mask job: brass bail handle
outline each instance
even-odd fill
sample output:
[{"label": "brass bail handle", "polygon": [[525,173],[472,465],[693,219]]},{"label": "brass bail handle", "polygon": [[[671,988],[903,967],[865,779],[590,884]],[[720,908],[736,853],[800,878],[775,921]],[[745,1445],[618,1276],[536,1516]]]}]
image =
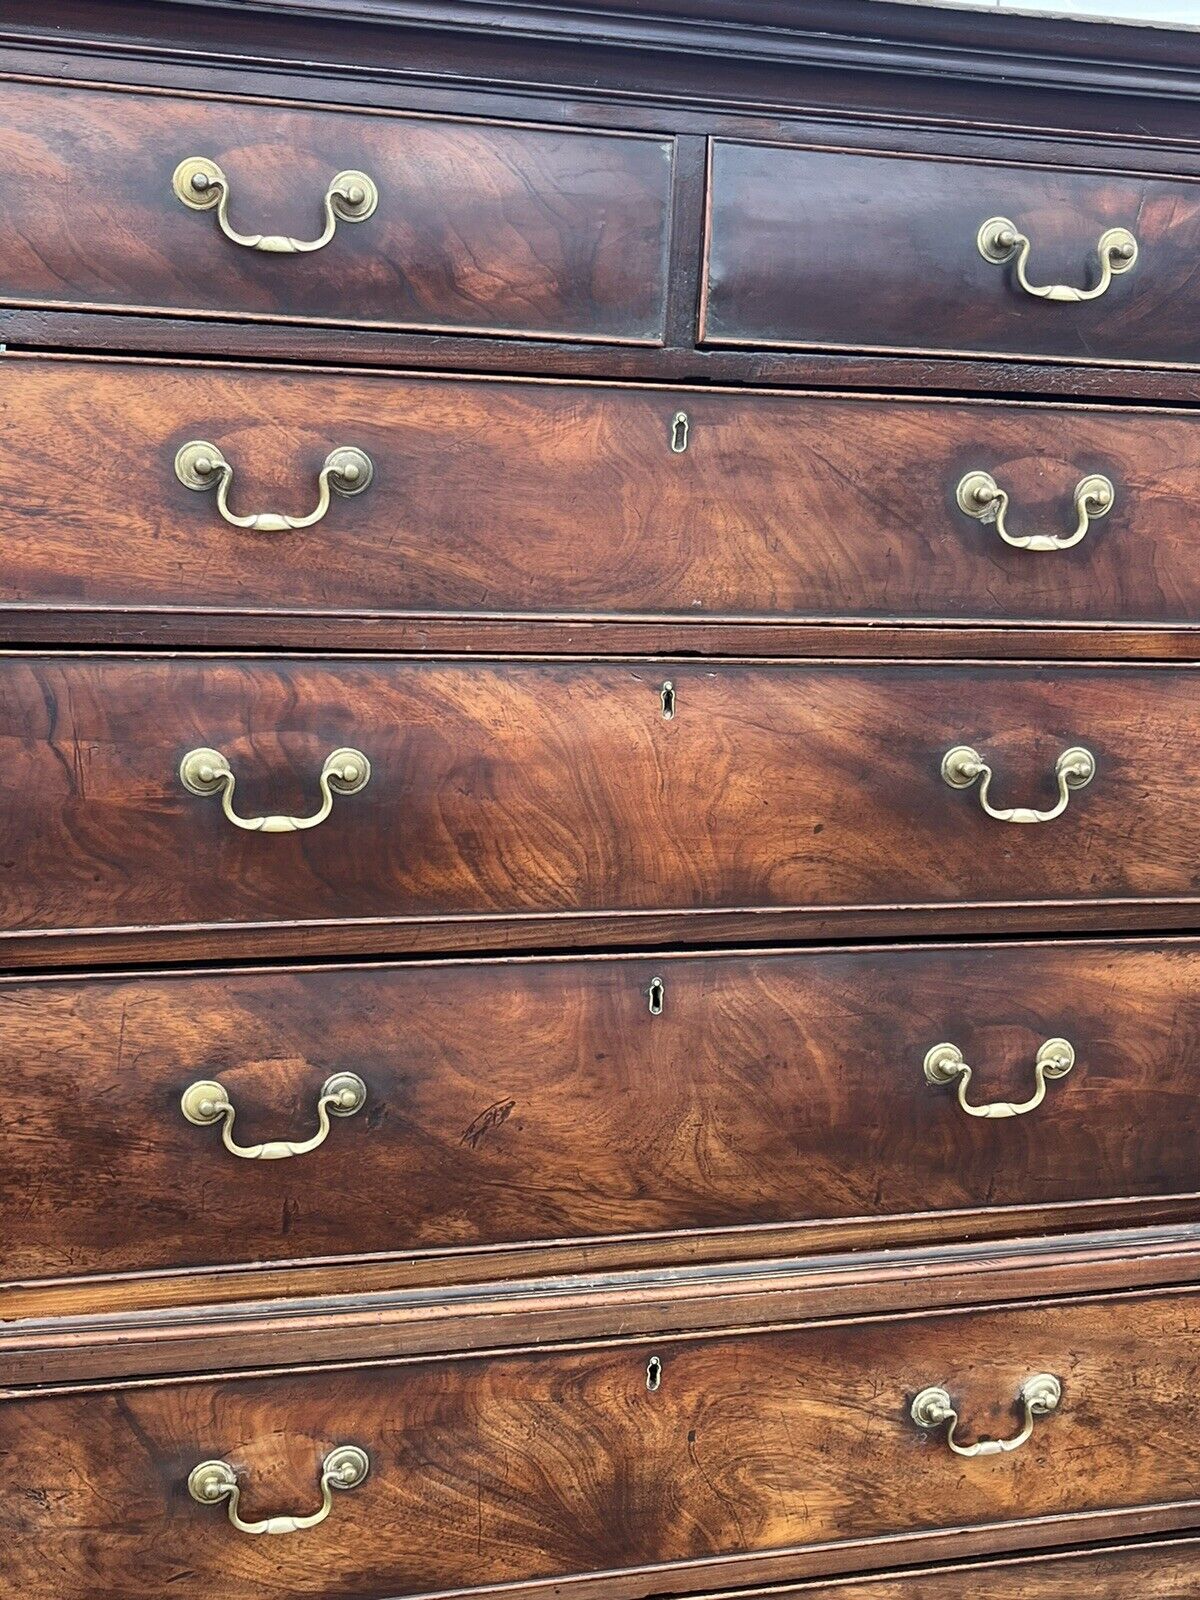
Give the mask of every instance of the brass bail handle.
[{"label": "brass bail handle", "polygon": [[226,757],[215,749],[200,747],[184,755],[179,771],[180,780],[191,794],[205,798],[220,793],[223,814],[231,824],[242,830],[267,833],[285,833],[308,830],[325,821],[332,811],[334,794],[352,795],[366,787],[371,775],[370,763],[364,753],[351,748],[339,748],[326,758],[318,778],[323,801],[316,813],[303,817],[276,815],[244,817],[234,812],[232,803],[236,779]]},{"label": "brass bail handle", "polygon": [[236,1143],[232,1137],[236,1111],[226,1090],[219,1082],[204,1080],[194,1082],[185,1090],[181,1099],[181,1110],[187,1121],[197,1126],[210,1126],[220,1121],[222,1142],[231,1155],[248,1160],[278,1160],[303,1155],[321,1146],[329,1135],[332,1116],[347,1117],[355,1115],[366,1104],[367,1092],[364,1081],[352,1072],[339,1072],[328,1077],[322,1086],[317,1103],[318,1131],[306,1140],[278,1140],[247,1146]]},{"label": "brass bail handle", "polygon": [[229,510],[228,499],[234,473],[233,467],[217,447],[205,441],[193,440],[182,445],[175,456],[174,469],[178,480],[189,489],[200,492],[216,489],[217,507],[222,518],[233,527],[267,533],[290,531],[313,526],[325,517],[331,502],[331,491],[345,498],[361,494],[371,485],[374,469],[370,457],[357,447],[337,446],[327,455],[318,476],[318,500],[315,509],[306,515],[296,516],[273,512],[238,515]]},{"label": "brass bail handle", "polygon": [[951,787],[966,790],[979,781],[979,798],[982,809],[989,817],[1002,822],[1020,824],[1042,823],[1055,819],[1067,809],[1071,791],[1082,788],[1091,782],[1096,770],[1095,756],[1081,745],[1063,750],[1056,762],[1055,771],[1058,788],[1058,800],[1054,806],[1045,810],[1024,807],[998,808],[991,806],[989,794],[993,773],[991,767],[973,747],[960,744],[947,751],[941,763],[941,777]]},{"label": "brass bail handle", "polygon": [[948,1391],[940,1386],[927,1387],[917,1394],[911,1406],[911,1419],[922,1429],[935,1430],[947,1424],[946,1443],[955,1455],[966,1458],[992,1456],[1014,1452],[1027,1443],[1033,1432],[1035,1420],[1057,1410],[1062,1397],[1061,1381],[1052,1374],[1042,1373],[1032,1377],[1022,1386],[1018,1398],[1023,1410],[1022,1427],[1016,1435],[1002,1440],[985,1439],[968,1446],[960,1444],[955,1436],[959,1418]]},{"label": "brass bail handle", "polygon": [[1093,521],[1107,515],[1115,502],[1115,489],[1110,479],[1101,474],[1090,474],[1082,478],[1075,487],[1073,499],[1076,521],[1074,530],[1068,535],[1035,534],[1015,535],[1007,531],[1006,518],[1010,502],[1008,494],[987,471],[976,469],[965,474],[957,485],[956,497],[959,508],[967,515],[985,524],[992,523],[1003,541],[1012,548],[1038,552],[1067,550],[1081,542]]},{"label": "brass bail handle", "polygon": [[925,1056],[923,1067],[926,1080],[931,1086],[946,1087],[956,1083],[958,1104],[968,1116],[985,1119],[1007,1119],[1029,1113],[1041,1105],[1046,1096],[1048,1080],[1062,1079],[1072,1070],[1076,1059],[1074,1047],[1066,1039],[1054,1038],[1044,1042],[1037,1052],[1034,1071],[1035,1092],[1028,1100],[1018,1103],[1000,1101],[977,1105],[969,1104],[966,1097],[973,1070],[965,1061],[962,1051],[953,1043],[941,1043],[932,1047]]},{"label": "brass bail handle", "polygon": [[297,1516],[277,1516],[253,1522],[243,1521],[238,1510],[241,1491],[236,1471],[227,1462],[219,1460],[205,1461],[193,1468],[187,1480],[189,1495],[200,1504],[209,1505],[225,1502],[229,1521],[238,1532],[253,1535],[285,1535],[319,1526],[330,1515],[334,1490],[346,1491],[358,1487],[368,1475],[370,1463],[367,1453],[355,1445],[343,1445],[335,1448],[326,1455],[322,1463],[320,1482],[322,1502],[318,1510],[310,1514]]},{"label": "brass bail handle", "polygon": [[1129,271],[1137,261],[1139,249],[1135,235],[1124,227],[1111,228],[1102,233],[1097,245],[1099,278],[1092,288],[1082,289],[1063,284],[1033,285],[1025,274],[1032,243],[1007,217],[993,217],[984,222],[979,229],[976,242],[979,252],[986,261],[999,265],[1013,261],[1015,276],[1020,287],[1032,297],[1059,303],[1077,303],[1097,299],[1107,291],[1115,276]]},{"label": "brass bail handle", "polygon": [[323,199],[324,227],[316,239],[304,240],[282,235],[242,234],[231,226],[228,215],[230,192],[229,181],[219,165],[208,157],[192,156],[180,162],[171,178],[174,195],[187,207],[197,211],[215,210],[219,229],[229,241],[240,247],[273,254],[299,254],[315,252],[325,247],[333,238],[338,222],[359,223],[370,217],[378,206],[379,194],[375,182],[362,171],[350,170],[337,173],[330,182]]}]

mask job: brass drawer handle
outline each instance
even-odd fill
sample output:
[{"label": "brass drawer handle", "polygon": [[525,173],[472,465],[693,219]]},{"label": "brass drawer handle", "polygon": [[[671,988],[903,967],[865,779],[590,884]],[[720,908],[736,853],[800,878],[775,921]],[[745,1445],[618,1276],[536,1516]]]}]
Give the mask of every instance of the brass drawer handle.
[{"label": "brass drawer handle", "polygon": [[1074,493],[1076,524],[1074,531],[1066,536],[1041,534],[1014,536],[1007,531],[1005,519],[1010,500],[1007,491],[1001,489],[992,475],[981,469],[965,474],[957,486],[956,494],[959,507],[967,515],[984,523],[993,523],[1002,540],[1012,548],[1034,551],[1053,551],[1070,549],[1084,539],[1092,520],[1105,516],[1112,508],[1115,498],[1114,486],[1108,478],[1100,474],[1086,475],[1076,486]]},{"label": "brass drawer handle", "polygon": [[1081,289],[1059,284],[1040,286],[1031,284],[1025,274],[1031,247],[1031,240],[1019,231],[1009,218],[995,216],[982,224],[977,235],[977,247],[984,259],[994,264],[1003,264],[1015,258],[1014,271],[1020,287],[1031,296],[1060,303],[1077,303],[1095,299],[1106,293],[1114,276],[1132,269],[1138,257],[1138,243],[1132,232],[1122,227],[1110,228],[1102,234],[1097,244],[1100,272],[1099,280],[1092,289]]},{"label": "brass drawer handle", "polygon": [[233,812],[232,803],[236,780],[227,760],[220,751],[200,746],[183,756],[179,771],[180,780],[190,793],[203,798],[221,792],[223,812],[228,821],[239,829],[269,833],[285,833],[310,829],[322,823],[331,814],[334,793],[351,795],[364,789],[372,772],[366,755],[352,748],[339,748],[326,757],[319,779],[323,802],[316,812],[306,817],[279,815],[242,817]]},{"label": "brass drawer handle", "polygon": [[322,1504],[316,1512],[305,1516],[277,1516],[254,1522],[244,1521],[237,1512],[241,1489],[235,1471],[227,1462],[216,1460],[199,1463],[189,1474],[187,1485],[191,1498],[206,1506],[226,1500],[229,1521],[240,1533],[276,1535],[289,1534],[317,1526],[330,1515],[334,1490],[350,1490],[361,1484],[367,1476],[370,1464],[368,1454],[357,1446],[343,1445],[332,1450],[323,1460],[320,1481]]},{"label": "brass drawer handle", "polygon": [[966,789],[980,779],[979,802],[987,815],[998,821],[1021,824],[1041,823],[1055,819],[1065,811],[1072,791],[1086,786],[1095,775],[1096,765],[1094,755],[1084,747],[1071,747],[1061,753],[1056,762],[1055,771],[1059,794],[1057,803],[1048,810],[1019,807],[1002,809],[991,806],[988,796],[993,773],[991,768],[973,747],[962,745],[951,748],[942,759],[941,771],[944,781],[953,788]]},{"label": "brass drawer handle", "polygon": [[367,1091],[362,1079],[352,1072],[339,1072],[328,1077],[322,1086],[317,1104],[318,1131],[304,1141],[277,1140],[250,1146],[239,1145],[232,1137],[236,1111],[225,1089],[219,1082],[203,1080],[195,1082],[186,1089],[180,1101],[183,1114],[192,1125],[209,1126],[219,1121],[222,1125],[221,1135],[224,1146],[232,1155],[249,1160],[278,1160],[306,1154],[324,1143],[330,1132],[330,1116],[350,1117],[365,1106]]},{"label": "brass drawer handle", "polygon": [[369,487],[373,476],[373,463],[366,453],[354,447],[337,447],[327,455],[318,477],[318,500],[315,510],[303,517],[270,512],[239,516],[230,511],[227,501],[235,470],[217,447],[204,441],[188,441],[176,454],[174,468],[179,481],[191,490],[203,492],[216,487],[218,510],[226,522],[235,527],[260,532],[281,532],[307,528],[322,520],[330,506],[331,490],[345,497],[360,494]]},{"label": "brass drawer handle", "polygon": [[934,1430],[948,1423],[946,1440],[951,1450],[960,1457],[971,1458],[1009,1453],[1023,1446],[1032,1435],[1035,1419],[1047,1415],[1057,1409],[1062,1397],[1061,1383],[1054,1375],[1042,1373],[1030,1378],[1022,1387],[1019,1398],[1023,1408],[1023,1424],[1019,1433],[1005,1440],[983,1440],[969,1446],[960,1445],[954,1437],[959,1417],[946,1390],[936,1386],[927,1387],[916,1396],[911,1407],[912,1420],[922,1429]]},{"label": "brass drawer handle", "polygon": [[207,157],[193,156],[182,160],[173,173],[172,187],[176,196],[186,207],[199,211],[216,210],[218,226],[227,239],[239,246],[268,253],[283,254],[309,253],[322,249],[332,240],[339,220],[351,223],[364,221],[374,213],[379,201],[378,187],[365,173],[354,170],[339,172],[331,181],[323,200],[325,223],[319,238],[306,241],[283,235],[242,234],[233,229],[228,220],[229,182],[219,165]]},{"label": "brass drawer handle", "polygon": [[960,1048],[950,1043],[941,1043],[931,1048],[924,1058],[924,1074],[929,1084],[941,1087],[957,1082],[957,1099],[962,1110],[972,1118],[1005,1119],[1022,1115],[1032,1111],[1042,1104],[1047,1092],[1047,1081],[1065,1077],[1073,1068],[1076,1058],[1073,1046],[1066,1039],[1054,1038],[1044,1042],[1038,1051],[1035,1061],[1035,1093],[1026,1101],[1019,1103],[999,1101],[981,1105],[970,1105],[965,1098],[972,1076],[972,1068],[965,1061]]}]

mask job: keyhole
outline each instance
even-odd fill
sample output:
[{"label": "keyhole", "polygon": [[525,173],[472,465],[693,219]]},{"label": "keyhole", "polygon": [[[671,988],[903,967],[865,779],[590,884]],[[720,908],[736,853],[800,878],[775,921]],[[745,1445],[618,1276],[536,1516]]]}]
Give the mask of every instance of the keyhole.
[{"label": "keyhole", "polygon": [[676,703],[675,688],[669,679],[662,684],[660,694],[662,716],[664,720],[671,720],[675,717]]},{"label": "keyhole", "polygon": [[646,1384],[649,1392],[657,1392],[660,1388],[662,1376],[662,1363],[659,1357],[655,1356],[648,1361],[646,1371]]},{"label": "keyhole", "polygon": [[688,414],[682,410],[676,412],[672,420],[670,440],[670,446],[673,453],[682,453],[686,451],[688,442],[689,420]]},{"label": "keyhole", "polygon": [[651,1015],[657,1016],[662,1014],[665,994],[665,986],[662,979],[656,975],[651,981],[646,991],[649,1011]]}]

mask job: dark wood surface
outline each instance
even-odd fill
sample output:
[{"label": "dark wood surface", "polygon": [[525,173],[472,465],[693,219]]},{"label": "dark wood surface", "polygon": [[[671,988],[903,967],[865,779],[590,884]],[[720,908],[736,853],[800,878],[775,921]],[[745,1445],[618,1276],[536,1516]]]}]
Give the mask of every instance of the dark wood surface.
[{"label": "dark wood surface", "polygon": [[[672,151],[670,140],[442,120],[366,115],[8,82],[0,90],[0,120],[9,154],[3,192],[12,224],[0,249],[0,297],[8,301],[292,318],[310,321],[657,342],[662,339]],[[171,192],[176,163],[196,154],[216,160],[229,180],[231,225],[240,232],[316,237],[322,231],[322,197],[339,170],[364,170],[380,188],[380,207],[366,222],[339,223],[333,242],[315,254],[282,256],[239,247],[220,236],[214,214],[190,211]]]},{"label": "dark wood surface", "polygon": [[743,1600],[765,1600],[766,1593],[779,1600],[962,1600],[966,1594],[987,1594],[994,1600],[1129,1600],[1193,1600],[1200,1582],[1200,1541],[1191,1537],[1134,1546],[1070,1552],[1000,1560],[969,1566],[952,1565],[895,1575],[819,1582],[761,1590],[744,1591]]},{"label": "dark wood surface", "polygon": [[[913,400],[338,373],[268,368],[8,357],[2,368],[7,404],[0,420],[0,593],[6,633],[19,633],[26,608],[85,607],[119,625],[125,608],[157,608],[164,621],[197,611],[218,622],[249,610],[261,645],[276,627],[337,625],[350,640],[361,617],[367,634],[390,619],[751,621],[1018,621],[1191,626],[1200,615],[1200,588],[1188,525],[1176,508],[1200,500],[1200,425],[1192,412]],[[186,489],[172,470],[177,448],[192,438],[212,442],[233,465],[232,512],[307,514],[316,503],[318,473],[331,448],[352,444],[370,454],[375,477],[362,495],[335,498],[324,520],[310,529],[268,534],[236,529],[220,518],[215,495]],[[1083,476],[1102,471],[1115,485],[1115,505],[1070,552],[1017,551],[957,507],[954,489],[966,471],[987,469],[1010,496],[1009,533],[1067,536],[1075,529],[1074,489]],[[672,422],[687,415],[686,450],[671,450]]]},{"label": "dark wood surface", "polygon": [[[1200,945],[1179,941],[608,960],[508,962],[19,982],[0,984],[0,1045],[13,1113],[0,1127],[0,1214],[7,1281],[369,1255],[418,1262],[429,1283],[456,1277],[464,1253],[497,1276],[512,1270],[504,1246],[571,1241],[603,1241],[610,1264],[634,1264],[653,1238],[666,1259],[679,1247],[669,1235],[751,1231],[793,1223],[850,1223],[849,1241],[887,1247],[921,1216],[929,1238],[972,1236],[987,1210],[1120,1201],[1131,1225],[1166,1196],[1197,1205]],[[368,1086],[364,1111],[335,1123],[323,1148],[286,1161],[241,1161],[224,1151],[217,1128],[196,1128],[181,1116],[179,1097],[194,1080],[218,1080],[236,1108],[234,1135],[242,1145],[311,1134],[320,1084],[338,1070],[355,1070]],[[950,1090],[931,1088],[921,1069],[927,1049],[947,1039],[973,1064],[972,1102],[1028,1099],[1038,1047],[1065,1034],[1078,1062],[1034,1113],[1002,1122],[965,1117]],[[647,985],[662,978],[662,1015],[650,1015]],[[837,1248],[839,1231],[820,1229],[818,1244]]]},{"label": "dark wood surface", "polygon": [[[975,906],[978,933],[989,930],[988,909],[1025,904],[1033,926],[1045,926],[1046,906],[1075,908],[1078,923],[1108,928],[1115,902],[1192,904],[1195,898],[1196,788],[1185,753],[1200,735],[1190,668],[615,662],[8,657],[2,665],[4,760],[0,818],[8,844],[1,910],[5,936],[152,928],[164,942],[209,928],[354,929],[381,918],[401,941],[403,920],[529,915],[571,941],[575,916],[815,911],[900,908],[912,928],[952,927]],[[374,765],[369,788],[336,801],[331,818],[307,834],[242,833],[223,818],[218,800],[189,795],[178,778],[179,759],[192,747],[214,746],[233,763],[241,814],[313,813],[323,759],[342,744],[362,749]],[[1014,828],[983,815],[976,790],[954,791],[939,776],[944,751],[965,741],[995,765],[993,805],[1048,805],[1055,796],[1054,763],[1065,747],[1084,742],[1096,755],[1097,777],[1053,824]],[[675,717],[664,719],[659,689],[674,684]]]},{"label": "dark wood surface", "polygon": [[[256,968],[0,981],[0,1042],[14,1084],[0,1130],[0,1568],[30,1600],[400,1598],[505,1585],[505,1600],[618,1600],[802,1582],[813,1600],[1191,1598],[1189,1544],[1031,1558],[1033,1550],[1200,1527],[1193,1443],[1197,1356],[1191,985],[1197,894],[1192,670],[1131,663],[1197,659],[1189,416],[1136,405],[1196,402],[1197,53],[1184,37],[819,0],[666,0],[568,8],[461,0],[260,0],[244,6],[11,0],[0,23],[7,235],[0,247],[0,338],[26,350],[149,355],[148,365],[6,362],[0,373],[0,641],[7,645],[275,651],[257,658],[8,657],[0,662],[0,948],[7,965],[252,958]],[[286,546],[233,533],[169,469],[199,410],[237,467],[233,507],[307,510],[332,427],[369,432],[377,483]],[[250,256],[169,194],[174,162],[203,150],[230,173],[235,226],[311,236],[331,172],[364,165],[381,183],[380,211],[314,257]],[[177,784],[178,756],[200,742],[230,753],[243,811],[310,811],[321,758],[337,743],[369,749],[373,783],[310,835],[240,836]],[[241,1164],[177,1111],[183,1080],[209,1072],[232,1088],[245,1138],[308,1132],[317,1078],[344,1064],[368,1078],[369,1108],[298,1163]],[[243,1468],[247,1515],[312,1509],[320,1454],[344,1438],[371,1449],[373,1474],[310,1535],[249,1541],[185,1497],[186,1470],[210,1454]],[[1035,306],[973,251],[988,196],[1034,234],[1032,277],[1085,283],[1101,225],[1134,226],[1143,258],[1094,306]],[[1067,557],[1021,557],[953,509],[953,482],[979,464],[1011,488],[1013,527],[1061,528],[1083,469],[1114,478],[1118,508]],[[1016,1385],[1039,1365],[1063,1373],[1065,1405],[1016,1456],[962,1464],[906,1419],[913,1388],[948,1383],[969,1437],[1014,1430]],[[961,738],[995,760],[998,803],[1049,804],[1054,756],[1075,739],[1097,751],[1099,777],[1047,828],[1004,828],[937,778],[942,749]],[[1052,1030],[1074,1038],[1079,1064],[1030,1118],[970,1123],[919,1072],[935,1034],[964,1045],[978,1099],[1026,1094],[1035,1045]],[[833,937],[1109,931],[1153,929],[1153,941],[696,954],[679,946]],[[766,179],[714,193],[706,345],[698,346],[708,140],[722,164],[772,145]],[[420,951],[542,951],[537,958],[278,971],[266,961]],[[692,412],[688,454],[666,451],[663,407]],[[687,385],[859,390],[859,394],[707,393]],[[1096,665],[972,665],[976,654]],[[653,974],[667,981],[663,1016],[642,1009]]]},{"label": "dark wood surface", "polygon": [[[209,1380],[18,1399],[0,1406],[0,1520],[10,1578],[30,1600],[81,1600],[117,1587],[126,1600],[172,1593],[198,1599],[235,1588],[243,1600],[292,1595],[400,1596],[610,1573],[608,1593],[628,1594],[630,1577],[674,1594],[738,1572],[744,1581],[839,1568],[847,1544],[934,1531],[952,1556],[958,1531],[985,1530],[994,1549],[1012,1548],[1052,1519],[1162,1508],[1177,1527],[1188,1525],[1200,1487],[1188,1397],[1200,1378],[1194,1292],[724,1335],[220,1381]],[[235,1533],[219,1507],[199,1507],[186,1495],[186,1473],[202,1459],[227,1458],[242,1477],[247,1518],[312,1509],[320,1458],[337,1443],[358,1443],[373,1459],[366,1483],[341,1496],[321,1529],[269,1541]],[[1015,1434],[1020,1385],[1043,1370],[1062,1378],[1063,1403],[1018,1453],[962,1461],[908,1418],[913,1394],[931,1382],[949,1386],[968,1439]],[[892,1553],[886,1542],[865,1548],[864,1566],[887,1565]],[[647,1360],[661,1361],[661,1385],[648,1389]]]},{"label": "dark wood surface", "polygon": [[[1190,294],[1200,234],[1200,190],[1195,183],[1002,164],[913,160],[716,141],[713,145],[702,339],[718,343],[863,347],[1194,365],[1200,345],[1180,317],[1181,298]],[[1107,228],[1124,227],[1136,235],[1141,255],[1131,270],[1115,277],[1106,294],[1086,304],[1060,304],[1032,297],[1017,285],[1011,267],[986,262],[975,244],[980,224],[996,215],[1008,218],[1033,242],[1027,274],[1031,283],[1089,288],[1097,281],[1096,244]]]}]

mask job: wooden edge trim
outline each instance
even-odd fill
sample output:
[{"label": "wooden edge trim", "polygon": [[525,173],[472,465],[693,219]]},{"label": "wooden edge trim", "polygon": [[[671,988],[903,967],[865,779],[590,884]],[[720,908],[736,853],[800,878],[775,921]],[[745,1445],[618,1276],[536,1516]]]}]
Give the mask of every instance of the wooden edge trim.
[{"label": "wooden edge trim", "polygon": [[894,1215],[567,1239],[528,1240],[492,1245],[214,1265],[0,1281],[0,1323],[186,1308],[255,1299],[272,1300],[401,1292],[424,1288],[454,1289],[473,1284],[635,1270],[643,1266],[664,1269],[840,1253],[852,1250],[904,1249],[1102,1230],[1200,1223],[1200,1193],[1111,1198]]},{"label": "wooden edge trim", "polygon": [[1200,659],[1200,627],[1193,623],[1142,624],[1027,621],[977,622],[814,620],[784,618],[690,621],[670,617],[652,618],[538,616],[534,617],[246,609],[238,612],[180,608],[74,607],[0,604],[0,649],[110,645],[126,649],[326,651],[493,655],[513,652],[576,656],[670,654],[686,650],[701,658],[753,656],[771,660],[836,655],[852,661],[877,658],[959,660],[964,654],[989,660],[1020,656],[1041,661],[1123,660],[1180,662]]},{"label": "wooden edge trim", "polygon": [[[706,1600],[785,1600],[791,1595],[797,1600],[836,1600],[847,1586],[868,1591],[876,1585],[917,1583],[924,1578],[946,1578],[960,1574],[971,1586],[962,1592],[983,1595],[989,1574],[1022,1571],[1037,1572],[1049,1566],[1110,1557],[1170,1557],[1176,1554],[1193,1555],[1200,1573],[1200,1537],[1189,1530],[1176,1537],[1121,1545],[1103,1543],[1025,1555],[998,1555],[984,1564],[953,1562],[894,1571],[879,1571],[761,1588],[717,1591],[706,1596]],[[913,1600],[920,1600],[920,1590],[913,1588]]]},{"label": "wooden edge trim", "polygon": [[265,923],[242,923],[16,932],[0,934],[0,966],[12,974],[55,967],[65,972],[98,965],[133,966],[150,963],[311,958],[315,950],[329,958],[519,952],[656,950],[667,944],[698,950],[733,942],[770,944],[863,938],[983,937],[1036,932],[1052,915],[1055,934],[1195,931],[1200,915],[1200,898],[1171,900],[1147,899],[785,909],[743,908],[689,911],[526,913]]},{"label": "wooden edge trim", "polygon": [[0,1325],[0,1400],[27,1386],[138,1379],[236,1369],[327,1363],[332,1349],[339,1365],[420,1357],[454,1357],[526,1346],[646,1337],[679,1336],[852,1318],[912,1314],[953,1315],[988,1303],[1183,1287],[1200,1277],[1200,1223],[1026,1240],[851,1253],[828,1257],[688,1267],[300,1299],[18,1321]]}]

